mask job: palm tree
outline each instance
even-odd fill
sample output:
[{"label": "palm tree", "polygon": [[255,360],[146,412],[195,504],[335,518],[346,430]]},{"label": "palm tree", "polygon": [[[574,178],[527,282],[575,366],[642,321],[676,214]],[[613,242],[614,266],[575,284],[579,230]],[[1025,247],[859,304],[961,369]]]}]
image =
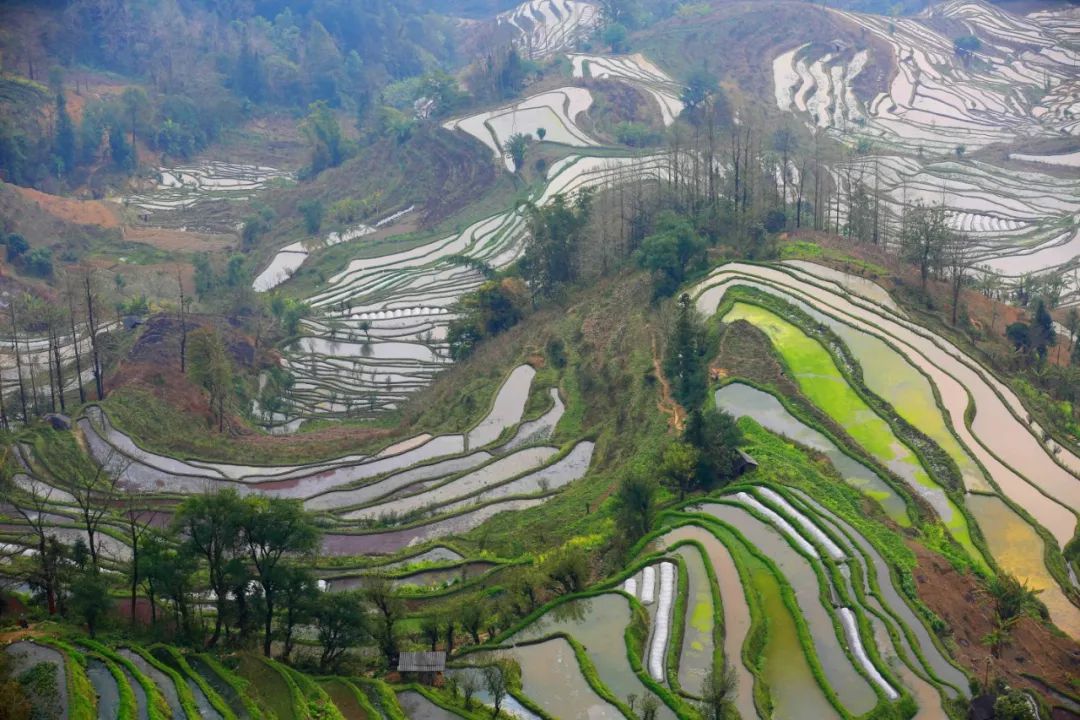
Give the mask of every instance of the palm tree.
[{"label": "palm tree", "polygon": [[1001,573],[989,581],[986,588],[986,593],[992,600],[999,620],[1003,623],[1012,621],[1024,616],[1041,616],[1045,614],[1045,608],[1036,596],[1042,591],[1030,588],[1026,582],[1022,582],[1014,576],[1005,573]]}]

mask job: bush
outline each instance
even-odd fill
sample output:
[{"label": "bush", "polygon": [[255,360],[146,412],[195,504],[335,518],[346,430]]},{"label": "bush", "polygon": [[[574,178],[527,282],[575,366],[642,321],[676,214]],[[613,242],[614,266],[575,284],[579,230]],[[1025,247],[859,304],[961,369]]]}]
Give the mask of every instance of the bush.
[{"label": "bush", "polygon": [[51,277],[53,273],[53,260],[52,251],[47,248],[35,248],[25,257],[25,266],[28,273],[41,277]]},{"label": "bush", "polygon": [[12,233],[4,240],[7,247],[6,256],[8,262],[13,262],[21,257],[30,248],[24,237],[16,233]]},{"label": "bush", "polygon": [[298,208],[304,220],[305,228],[309,234],[314,235],[320,231],[325,210],[322,202],[317,199],[300,202]]},{"label": "bush", "polygon": [[660,135],[649,127],[640,123],[626,121],[617,124],[614,129],[614,136],[619,143],[633,147],[643,147],[659,143]]}]

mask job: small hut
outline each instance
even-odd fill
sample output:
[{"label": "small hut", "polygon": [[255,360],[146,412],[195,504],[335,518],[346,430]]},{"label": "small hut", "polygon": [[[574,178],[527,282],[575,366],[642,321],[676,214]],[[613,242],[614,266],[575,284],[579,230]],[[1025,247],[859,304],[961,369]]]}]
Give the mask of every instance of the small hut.
[{"label": "small hut", "polygon": [[434,685],[436,681],[445,671],[447,655],[445,651],[434,651],[432,652],[404,652],[400,654],[397,670],[404,680],[415,680],[428,685]]},{"label": "small hut", "polygon": [[741,450],[738,450],[738,458],[735,464],[735,475],[738,477],[758,469],[758,463],[753,457]]}]

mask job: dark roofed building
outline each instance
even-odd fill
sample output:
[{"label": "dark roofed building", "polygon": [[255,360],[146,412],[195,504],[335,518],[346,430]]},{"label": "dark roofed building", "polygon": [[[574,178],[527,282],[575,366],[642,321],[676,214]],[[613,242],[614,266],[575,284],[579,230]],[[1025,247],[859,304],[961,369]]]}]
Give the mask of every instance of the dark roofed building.
[{"label": "dark roofed building", "polygon": [[436,651],[432,652],[404,652],[400,654],[397,671],[404,677],[410,676],[417,676],[427,684],[433,684],[436,677],[445,671],[447,654],[445,651]]},{"label": "dark roofed building", "polygon": [[739,457],[736,461],[735,466],[735,475],[740,476],[757,469],[758,463],[753,457],[741,450],[737,450]]}]

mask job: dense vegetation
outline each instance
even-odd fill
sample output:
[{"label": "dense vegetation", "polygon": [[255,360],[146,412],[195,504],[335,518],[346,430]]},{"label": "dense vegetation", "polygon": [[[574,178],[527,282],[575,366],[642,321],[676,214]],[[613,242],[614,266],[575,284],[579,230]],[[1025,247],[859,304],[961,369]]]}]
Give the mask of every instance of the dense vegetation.
[{"label": "dense vegetation", "polygon": [[[464,30],[445,13],[486,15],[514,4],[492,1],[174,3],[56,0],[45,32],[0,38],[0,176],[16,184],[102,196],[151,164],[206,157],[258,126],[283,119],[305,151],[294,175],[260,187],[228,210],[208,209],[225,231],[149,261],[170,266],[151,296],[126,290],[121,257],[105,280],[103,254],[61,255],[4,225],[5,259],[21,283],[4,306],[7,366],[0,395],[3,573],[22,589],[13,605],[64,661],[73,717],[94,716],[90,669],[118,678],[120,717],[134,716],[138,684],[149,706],[166,704],[129,654],[174,681],[183,711],[259,718],[290,709],[295,717],[397,716],[408,702],[424,702],[471,720],[514,700],[545,718],[514,651],[557,639],[587,692],[628,717],[732,718],[744,673],[742,698],[767,717],[783,698],[768,672],[801,667],[808,692],[842,717],[904,718],[922,710],[961,718],[972,694],[999,718],[1026,718],[1045,687],[1073,702],[1060,666],[1037,678],[1013,651],[1040,642],[1051,661],[1067,656],[1068,641],[1048,623],[1077,599],[1063,579],[1080,567],[1080,539],[1061,544],[970,459],[984,485],[970,486],[950,448],[975,415],[974,400],[934,437],[876,389],[814,292],[865,302],[840,284],[871,278],[888,287],[911,326],[949,341],[1032,414],[1018,420],[1050,458],[1080,438],[1080,313],[1058,311],[1064,288],[1029,276],[1008,289],[974,266],[971,235],[953,229],[954,207],[915,202],[897,214],[882,203],[880,170],[841,179],[835,164],[873,153],[758,110],[706,63],[660,86],[685,109],[669,123],[619,105],[652,97],[585,73],[574,87],[593,92],[595,145],[567,146],[544,127],[497,134],[495,151],[440,122],[567,82],[571,63]],[[582,50],[634,53],[657,23],[682,28],[713,12],[706,3],[604,0]],[[1022,558],[1050,579],[1053,601],[1009,573],[965,504],[992,499],[1034,537]],[[733,384],[757,390],[837,453],[799,444],[724,411],[716,393]],[[0,693],[41,699],[62,695],[49,662],[13,674],[0,653]],[[395,674],[402,651],[445,649],[455,666],[438,689]],[[592,600],[626,604],[628,621],[597,646],[575,636]],[[546,192],[580,158],[624,162],[563,193]],[[521,244],[429,259],[473,231],[482,250],[501,241],[474,228],[510,226]],[[777,274],[780,280],[739,274],[703,318],[700,291],[731,266]],[[302,255],[280,288],[253,288],[253,267]],[[841,281],[800,275],[777,259],[809,259],[853,273]],[[744,643],[725,648],[724,607],[745,605]],[[866,708],[855,713],[830,673],[845,671],[865,687]],[[772,557],[750,532],[768,524],[791,562]],[[518,371],[529,377],[514,415],[500,396]],[[683,684],[686,652],[705,654],[706,673]],[[588,445],[584,467],[568,480],[554,469]],[[948,413],[935,385],[927,383],[928,406],[938,422]],[[398,288],[432,285],[430,308]],[[853,0],[831,6],[885,12],[881,2]],[[401,267],[380,276],[379,260],[400,253]],[[854,462],[872,479],[863,487],[846,476]],[[389,343],[409,346],[406,358],[380,357]],[[978,47],[961,37],[954,48],[967,62]],[[642,588],[660,576],[657,608]],[[999,323],[1000,298],[1020,306]],[[23,718],[30,706],[16,701],[5,712]],[[922,3],[888,3],[896,14]],[[789,580],[805,560],[804,584]],[[258,425],[295,433],[273,438]],[[117,92],[86,92],[114,81]]]}]

